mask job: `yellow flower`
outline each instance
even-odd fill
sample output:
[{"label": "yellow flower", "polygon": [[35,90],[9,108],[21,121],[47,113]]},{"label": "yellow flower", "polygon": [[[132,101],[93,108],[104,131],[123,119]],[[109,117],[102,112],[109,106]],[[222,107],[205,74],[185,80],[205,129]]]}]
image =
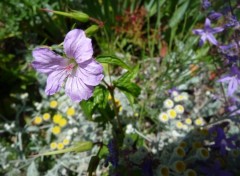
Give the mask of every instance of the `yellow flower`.
[{"label": "yellow flower", "polygon": [[52,133],[56,135],[60,133],[61,132],[61,128],[58,126],[54,126],[52,129]]},{"label": "yellow flower", "polygon": [[169,109],[167,112],[168,116],[172,119],[175,119],[177,115],[176,111],[173,109]]},{"label": "yellow flower", "polygon": [[44,113],[43,116],[43,120],[48,121],[50,118],[50,114],[48,113]]},{"label": "yellow flower", "polygon": [[67,110],[66,114],[69,116],[71,116],[75,115],[75,109],[73,107],[69,107]]},{"label": "yellow flower", "polygon": [[40,116],[36,116],[34,119],[34,124],[38,125],[42,123],[42,118]]},{"label": "yellow flower", "polygon": [[50,107],[52,108],[56,108],[58,106],[58,102],[56,100],[52,100],[51,102],[50,100]]},{"label": "yellow flower", "polygon": [[170,99],[166,99],[164,102],[164,106],[167,108],[172,108],[174,105],[173,101]]},{"label": "yellow flower", "polygon": [[59,124],[60,127],[62,127],[66,126],[67,122],[67,120],[63,118],[61,118],[58,124]]},{"label": "yellow flower", "polygon": [[62,118],[62,115],[60,114],[55,114],[53,117],[53,122],[56,124],[58,124]]},{"label": "yellow flower", "polygon": [[57,149],[60,150],[64,148],[64,144],[62,143],[58,143],[57,145]]},{"label": "yellow flower", "polygon": [[194,121],[195,125],[199,126],[203,126],[204,124],[204,122],[202,118],[199,118]]},{"label": "yellow flower", "polygon": [[57,143],[56,142],[52,142],[50,145],[50,148],[53,150],[57,148]]},{"label": "yellow flower", "polygon": [[191,118],[187,118],[186,117],[185,122],[187,125],[191,125],[192,123],[192,122]]},{"label": "yellow flower", "polygon": [[184,110],[184,107],[181,105],[176,105],[174,108],[175,111],[179,114],[183,114]]},{"label": "yellow flower", "polygon": [[65,145],[68,145],[70,142],[70,140],[65,138],[63,141],[64,146]]},{"label": "yellow flower", "polygon": [[163,112],[164,113],[160,113],[159,117],[158,117],[161,122],[167,122],[169,120],[168,115],[167,113]]},{"label": "yellow flower", "polygon": [[182,129],[183,127],[183,123],[181,121],[177,121],[176,126],[178,129]]}]

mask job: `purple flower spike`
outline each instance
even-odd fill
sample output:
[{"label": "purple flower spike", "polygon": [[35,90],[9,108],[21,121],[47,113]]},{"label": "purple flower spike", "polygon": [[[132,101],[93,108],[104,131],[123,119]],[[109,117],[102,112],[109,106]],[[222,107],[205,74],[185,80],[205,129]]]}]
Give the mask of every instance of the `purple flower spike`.
[{"label": "purple flower spike", "polygon": [[217,81],[220,82],[226,82],[230,83],[228,85],[228,90],[227,92],[228,96],[232,96],[233,94],[237,89],[240,84],[240,72],[236,66],[232,66],[234,67],[231,67],[230,72],[228,75],[224,76],[219,80]]},{"label": "purple flower spike", "polygon": [[200,35],[201,36],[199,44],[201,47],[206,41],[207,40],[214,45],[218,45],[218,43],[214,36],[213,35],[213,34],[221,32],[225,29],[221,27],[211,28],[211,22],[207,17],[205,21],[204,29],[197,29],[193,30],[193,33],[197,35]]},{"label": "purple flower spike", "polygon": [[55,53],[48,48],[37,48],[33,50],[33,56],[35,60],[32,63],[32,65],[38,72],[47,74],[48,76],[45,91],[47,95],[51,95],[59,91],[66,79],[65,87],[65,91],[68,96],[75,102],[80,102],[81,100],[85,100],[89,99],[92,95],[94,87],[100,83],[104,76],[103,73],[103,69],[102,65],[97,62],[92,58],[93,52],[92,44],[91,39],[87,38],[83,30],[75,29],[67,33],[64,42],[64,51],[67,58],[65,58]]}]

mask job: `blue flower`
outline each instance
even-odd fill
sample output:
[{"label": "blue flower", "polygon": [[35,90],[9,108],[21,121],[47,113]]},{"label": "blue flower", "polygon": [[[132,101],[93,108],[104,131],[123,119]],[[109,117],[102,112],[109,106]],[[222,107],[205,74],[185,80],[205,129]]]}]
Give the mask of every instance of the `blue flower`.
[{"label": "blue flower", "polygon": [[205,10],[209,8],[211,6],[211,2],[210,4],[209,0],[202,0],[202,6],[204,10],[205,8]]},{"label": "blue flower", "polygon": [[232,176],[232,174],[228,171],[221,169],[221,166],[219,161],[215,161],[214,164],[206,166],[201,166],[200,168],[201,172],[205,174],[205,176]]},{"label": "blue flower", "polygon": [[210,134],[215,133],[216,133],[216,137],[214,139],[215,144],[211,145],[210,147],[216,150],[219,150],[221,155],[225,156],[227,154],[227,150],[226,150],[227,148],[234,149],[236,148],[236,145],[233,143],[237,140],[237,136],[234,135],[234,136],[227,138],[223,129],[219,126],[215,126],[213,127],[209,130]]},{"label": "blue flower", "polygon": [[227,92],[228,96],[232,96],[233,94],[237,89],[240,84],[240,72],[236,66],[232,66],[230,70],[230,73],[228,75],[224,76],[220,79],[219,78],[218,82],[228,82],[228,90]]},{"label": "blue flower", "polygon": [[199,44],[201,47],[206,41],[207,40],[214,45],[218,45],[218,43],[214,36],[213,35],[213,34],[221,32],[225,29],[221,27],[211,28],[211,22],[207,17],[205,21],[204,29],[197,29],[193,30],[193,33],[197,35],[200,35],[201,36]]}]

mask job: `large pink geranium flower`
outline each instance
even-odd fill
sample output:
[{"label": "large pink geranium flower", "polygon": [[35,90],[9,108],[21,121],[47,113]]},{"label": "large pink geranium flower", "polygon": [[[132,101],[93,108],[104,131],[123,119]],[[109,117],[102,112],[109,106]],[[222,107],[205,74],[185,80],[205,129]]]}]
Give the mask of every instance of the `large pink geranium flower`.
[{"label": "large pink geranium flower", "polygon": [[92,57],[93,53],[93,49],[91,39],[87,38],[83,30],[75,29],[68,32],[64,40],[64,51],[67,57],[63,57],[57,54],[48,48],[44,48],[42,47],[34,49],[33,52],[34,61],[32,62],[32,66],[39,72],[44,73],[48,75],[45,91],[47,95],[51,95],[59,91],[65,81],[65,91],[68,96],[75,102],[80,102],[81,100],[85,100],[89,99],[92,95],[94,87],[100,83],[104,76],[103,73],[103,69],[102,65],[95,61]]}]

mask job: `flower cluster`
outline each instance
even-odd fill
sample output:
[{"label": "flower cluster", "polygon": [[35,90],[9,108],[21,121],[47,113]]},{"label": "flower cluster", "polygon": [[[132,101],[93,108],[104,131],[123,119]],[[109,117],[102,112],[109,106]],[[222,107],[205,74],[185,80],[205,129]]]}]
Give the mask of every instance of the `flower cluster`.
[{"label": "flower cluster", "polygon": [[[239,58],[239,51],[240,53],[239,44],[240,39],[238,36],[238,32],[239,22],[235,14],[236,12],[232,9],[239,9],[234,7],[239,4],[233,4],[233,6],[230,4],[226,4],[228,8],[224,8],[219,12],[214,11],[214,5],[210,10],[211,4],[209,1],[204,0],[203,5],[204,9],[208,11],[208,16],[206,17],[205,24],[203,29],[197,29],[193,30],[193,34],[200,35],[200,46],[204,44],[207,39],[211,44],[215,45],[217,50],[219,54],[223,59],[224,67],[228,69],[228,73],[222,76],[217,82],[227,83],[228,85],[227,91],[227,95],[231,97],[235,95],[234,94],[238,89],[240,85],[240,81]],[[213,34],[219,33],[226,37],[227,37],[231,40],[227,43],[222,43],[219,41],[217,41]],[[213,28],[211,26],[211,21],[213,21],[216,23],[221,20],[220,26]],[[227,36],[228,33],[231,36]]]},{"label": "flower cluster", "polygon": [[167,98],[163,103],[164,111],[160,113],[158,118],[160,121],[162,123],[170,129],[170,131],[175,131],[176,129],[182,131],[187,131],[185,132],[192,130],[195,126],[199,127],[204,125],[204,121],[202,118],[198,117],[192,117],[187,113],[185,113],[185,106],[187,99],[189,102],[188,98],[188,94],[184,92],[180,93],[177,91],[172,91],[171,94],[170,98]]}]

